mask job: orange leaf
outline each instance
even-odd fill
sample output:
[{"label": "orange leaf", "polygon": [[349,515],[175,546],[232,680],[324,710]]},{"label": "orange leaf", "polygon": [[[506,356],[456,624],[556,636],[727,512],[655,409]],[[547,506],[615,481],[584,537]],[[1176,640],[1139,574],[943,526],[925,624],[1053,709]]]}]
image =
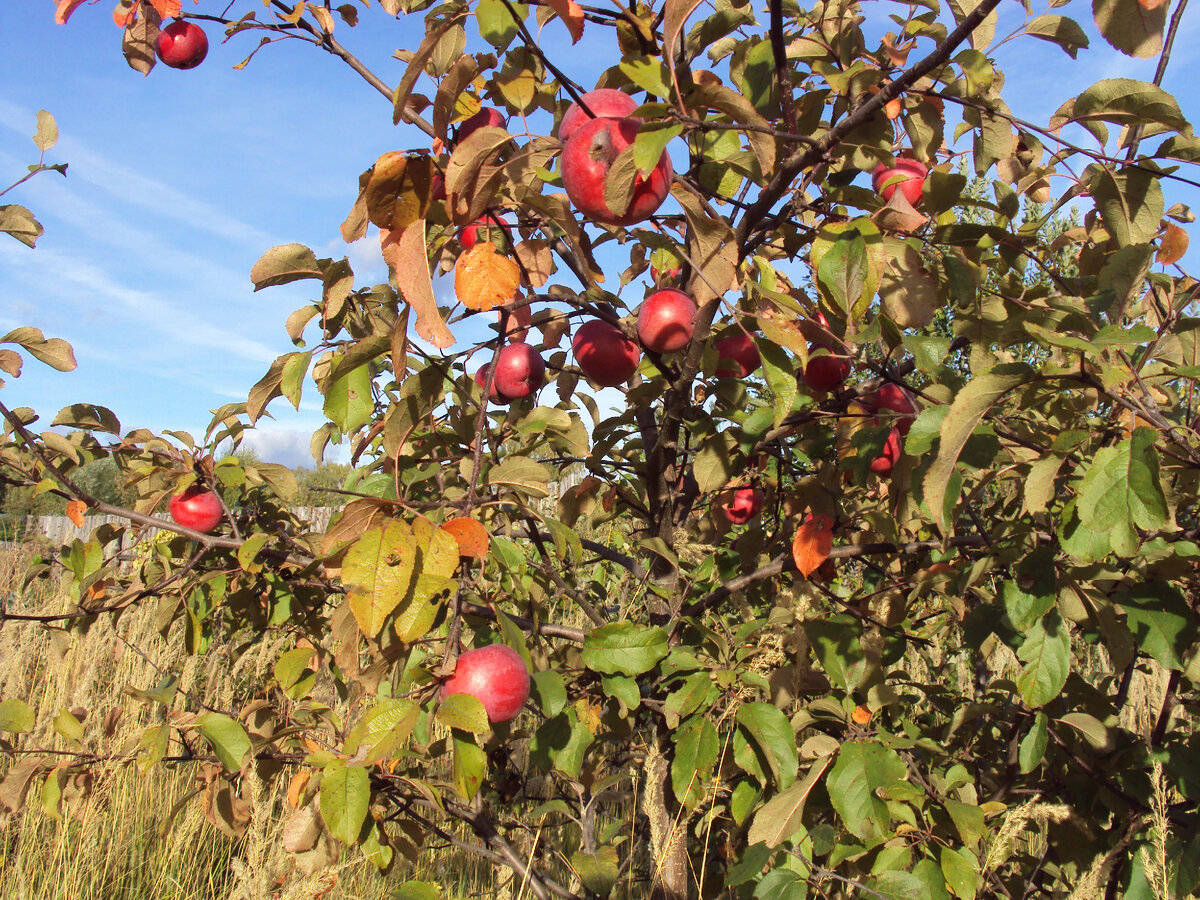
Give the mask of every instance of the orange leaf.
[{"label": "orange leaf", "polygon": [[304,792],[311,777],[311,773],[307,771],[302,771],[295,774],[290,781],[287,796],[288,805],[293,809],[297,809],[300,804]]},{"label": "orange leaf", "polygon": [[899,116],[902,110],[902,105],[899,98],[893,98],[885,104],[885,114],[889,120],[894,120]]},{"label": "orange leaf", "polygon": [[[525,343],[528,331],[532,321],[530,304],[525,303],[510,310],[506,333],[508,340],[513,343]],[[503,321],[503,311],[498,310],[499,321]]]},{"label": "orange leaf", "polygon": [[1169,2],[1169,0],[1138,0],[1140,6],[1147,11],[1151,11]]},{"label": "orange leaf", "polygon": [[488,552],[490,540],[488,533],[482,524],[471,518],[456,518],[443,523],[440,527],[454,538],[459,546],[460,556],[478,559],[485,559]]},{"label": "orange leaf", "polygon": [[179,16],[182,8],[181,0],[148,0],[163,19],[176,17]]},{"label": "orange leaf", "polygon": [[73,523],[78,528],[82,528],[84,524],[84,517],[87,507],[84,502],[77,500],[71,500],[66,505],[66,515]]},{"label": "orange leaf", "polygon": [[486,311],[509,302],[514,298],[519,282],[519,268],[514,261],[497,253],[494,245],[490,242],[482,242],[460,255],[455,267],[455,290],[457,298],[470,310]]},{"label": "orange leaf", "polygon": [[809,515],[797,530],[793,543],[793,555],[797,568],[806,578],[821,566],[828,557],[832,548],[832,539],[833,521],[827,516],[822,514],[815,516]]},{"label": "orange leaf", "polygon": [[55,17],[55,23],[61,25],[66,24],[70,16],[78,6],[82,5],[85,0],[57,0],[57,5]]},{"label": "orange leaf", "polygon": [[571,36],[573,44],[578,42],[582,36],[584,29],[584,13],[579,3],[574,0],[548,0],[548,4],[565,24]]},{"label": "orange leaf", "polygon": [[115,25],[121,29],[125,29],[137,19],[136,9],[131,0],[121,0],[113,10],[113,20]]},{"label": "orange leaf", "polygon": [[416,328],[418,335],[440,349],[452,346],[456,341],[442,317],[433,292],[425,239],[425,221],[419,218],[399,232],[388,229],[380,229],[381,250],[401,295],[417,315]]},{"label": "orange leaf", "polygon": [[1161,264],[1166,265],[1174,264],[1182,258],[1186,252],[1189,244],[1189,238],[1187,232],[1182,228],[1172,223],[1167,223],[1166,232],[1161,240],[1159,249],[1156,255],[1156,261]]},{"label": "orange leaf", "polygon": [[868,707],[861,705],[857,705],[852,713],[852,719],[856,724],[865,725],[869,723],[872,717],[872,712]]}]

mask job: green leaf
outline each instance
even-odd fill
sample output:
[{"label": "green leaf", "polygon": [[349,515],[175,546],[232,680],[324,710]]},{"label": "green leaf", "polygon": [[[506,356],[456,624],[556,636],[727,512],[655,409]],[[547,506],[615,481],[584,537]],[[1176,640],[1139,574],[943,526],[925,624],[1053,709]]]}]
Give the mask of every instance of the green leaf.
[{"label": "green leaf", "polygon": [[626,709],[630,710],[638,708],[641,702],[641,696],[639,687],[635,679],[624,676],[609,676],[601,678],[603,691],[608,696],[617,699]]},{"label": "green leaf", "polygon": [[372,393],[372,385],[369,367],[364,365],[347,373],[329,386],[325,396],[323,411],[330,421],[336,425],[343,434],[351,434],[368,423],[374,413],[374,401]]},{"label": "green leaf", "polygon": [[541,711],[548,719],[552,719],[559,714],[566,705],[567,695],[563,678],[558,672],[551,670],[544,670],[532,673],[532,693]]},{"label": "green leaf", "polygon": [[415,701],[408,699],[384,699],[377,700],[375,706],[360,720],[346,737],[344,751],[347,756],[356,757],[363,748],[370,750],[364,761],[369,765],[384,759],[394,757],[401,746],[411,734],[422,711]]},{"label": "green leaf", "polygon": [[572,854],[571,863],[584,887],[590,892],[600,897],[608,897],[620,876],[620,862],[617,850],[614,846],[602,846],[593,855],[579,851]]},{"label": "green leaf", "polygon": [[772,394],[774,415],[772,427],[778,428],[786,416],[790,414],[799,392],[796,371],[796,364],[780,346],[766,341],[757,341],[757,345],[759,349],[765,377]]},{"label": "green leaf", "polygon": [[701,715],[687,719],[673,737],[675,748],[671,768],[672,788],[677,799],[687,809],[692,809],[706,797],[708,778],[717,760],[719,749],[718,735],[712,723]]},{"label": "green leaf", "polygon": [[907,771],[903,760],[896,752],[878,743],[852,742],[841,745],[835,765],[825,781],[832,805],[851,833],[866,841],[877,842],[890,834],[890,817],[887,802],[878,795],[902,782]]},{"label": "green leaf", "polygon": [[728,483],[732,476],[736,466],[742,459],[741,454],[736,451],[737,441],[733,435],[726,431],[710,435],[698,447],[693,466],[693,472],[700,491],[709,492],[718,490]]},{"label": "green leaf", "polygon": [[499,51],[506,49],[518,32],[520,24],[501,0],[480,0],[475,9],[475,16],[481,37]]},{"label": "green leaf", "polygon": [[239,772],[244,758],[251,748],[251,742],[244,728],[240,723],[228,716],[220,713],[207,713],[196,720],[201,734],[210,745],[223,766],[230,772]]},{"label": "green leaf", "polygon": [[668,634],[661,628],[643,626],[628,622],[618,622],[595,628],[586,636],[582,653],[583,664],[590,669],[603,674],[639,675],[649,671],[669,653]]},{"label": "green leaf", "polygon": [[65,739],[73,741],[81,741],[84,735],[83,724],[67,709],[63,707],[55,717],[52,724],[55,731]]},{"label": "green leaf", "polygon": [[832,755],[815,759],[804,778],[775,795],[757,812],[746,839],[752,844],[761,843],[773,848],[792,838],[803,826],[803,812],[807,798],[833,760]]},{"label": "green leaf", "polygon": [[238,563],[244,572],[253,573],[260,571],[263,567],[263,563],[255,561],[257,556],[270,538],[270,534],[263,532],[251,535],[238,549],[237,556]]},{"label": "green leaf", "polygon": [[1017,655],[1025,665],[1017,679],[1017,687],[1028,705],[1035,708],[1043,706],[1058,696],[1065,684],[1070,671],[1070,636],[1069,629],[1056,610],[1051,610],[1028,631]]},{"label": "green leaf", "polygon": [[1092,0],[1093,17],[1098,28],[1108,43],[1126,55],[1146,59],[1159,55],[1163,45],[1163,34],[1170,3],[1163,3],[1152,9],[1145,8],[1136,0]]},{"label": "green leaf", "polygon": [[567,707],[562,713],[542,725],[535,733],[530,744],[530,760],[536,766],[546,771],[557,769],[572,778],[578,778],[582,768],[584,756],[593,739],[593,735],[578,719],[577,713],[573,707]]},{"label": "green leaf", "polygon": [[659,163],[668,143],[682,133],[682,125],[678,124],[648,123],[639,127],[633,146],[633,159],[642,176],[647,178]]},{"label": "green leaf", "polygon": [[1161,88],[1151,83],[1127,78],[1113,78],[1098,82],[1087,89],[1076,98],[1073,110],[1073,119],[1096,118],[1121,125],[1144,124],[1158,124],[1169,130],[1186,132],[1189,126],[1175,98]]},{"label": "green leaf", "polygon": [[1044,712],[1040,711],[1035,714],[1033,724],[1019,745],[1018,760],[1021,774],[1029,774],[1041,764],[1048,741],[1048,718]]},{"label": "green leaf", "polygon": [[321,279],[323,274],[313,251],[306,247],[297,243],[272,247],[252,267],[250,278],[256,291],[269,286],[279,285],[303,279]]},{"label": "green leaf", "polygon": [[319,789],[321,812],[329,834],[346,845],[356,844],[368,814],[370,799],[370,781],[368,771],[364,768],[346,765],[342,760],[334,760],[324,768]]},{"label": "green leaf", "polygon": [[388,618],[409,592],[417,562],[418,549],[412,529],[403,521],[391,521],[385,525],[367,530],[347,551],[343,565],[342,578],[350,589],[349,604],[361,630],[369,638],[376,638]]},{"label": "green leaf", "polygon": [[411,881],[391,890],[390,900],[444,900],[444,894],[435,886],[429,883],[421,881]]},{"label": "green leaf", "polygon": [[1003,585],[1001,592],[1006,612],[1012,625],[1017,631],[1022,632],[1030,628],[1056,604],[1053,594],[1039,597],[1025,592],[1014,581],[1006,581]]},{"label": "green leaf", "polygon": [[766,763],[778,788],[785,789],[795,781],[798,767],[798,754],[795,735],[787,716],[772,704],[757,702],[744,704],[737,710],[736,719],[749,743]]},{"label": "green leaf", "polygon": [[1078,50],[1089,47],[1089,40],[1080,25],[1074,20],[1064,16],[1052,14],[1043,14],[1035,18],[1026,25],[1026,32],[1030,35],[1057,44],[1073,59],[1077,57]]},{"label": "green leaf", "polygon": [[488,472],[488,485],[506,487],[532,497],[543,498],[549,496],[548,483],[554,479],[552,471],[547,467],[526,456],[510,456]]},{"label": "green leaf", "polygon": [[35,727],[35,714],[31,707],[23,701],[15,698],[0,702],[0,731],[14,733],[28,733]]},{"label": "green leaf", "polygon": [[464,693],[455,693],[445,697],[437,711],[437,718],[446,726],[475,734],[487,734],[491,730],[486,711],[481,701],[473,695]]},{"label": "green leaf", "polygon": [[1086,470],[1079,485],[1077,510],[1083,527],[1099,534],[1108,534],[1114,552],[1126,558],[1136,554],[1139,540],[1136,528],[1151,530],[1166,526],[1168,519],[1168,506],[1159,475],[1158,455],[1155,446],[1157,434],[1154,429],[1142,427],[1136,429],[1130,437],[1116,446],[1105,447],[1098,451]]},{"label": "green leaf", "polygon": [[968,804],[951,799],[945,799],[944,805],[951,818],[960,837],[966,846],[974,850],[982,836],[987,833],[984,811],[976,805]]},{"label": "green leaf", "polygon": [[453,733],[454,756],[453,761],[453,776],[455,787],[461,796],[468,801],[473,800],[486,777],[487,757],[483,749],[477,746],[473,739],[457,729]]},{"label": "green leaf", "polygon": [[978,869],[978,862],[973,852],[965,847],[958,848],[942,847],[940,855],[941,868],[947,884],[953,894],[962,900],[975,900],[980,880]]},{"label": "green leaf", "polygon": [[947,492],[957,461],[967,441],[993,404],[1007,392],[1021,383],[1028,374],[1028,368],[1022,364],[998,366],[988,372],[973,378],[956,396],[942,422],[938,455],[926,474],[923,484],[925,497],[931,514],[943,533],[949,533],[951,523]]},{"label": "green leaf", "polygon": [[1197,637],[1195,616],[1183,595],[1174,586],[1161,582],[1144,582],[1118,592],[1113,598],[1126,611],[1126,624],[1133,635],[1140,650],[1155,659],[1167,669],[1181,671],[1189,649]]},{"label": "green leaf", "polygon": [[1096,165],[1089,168],[1089,187],[1103,218],[1105,226],[1122,249],[1134,245],[1148,245],[1156,235],[1164,211],[1165,201],[1157,173],[1144,167],[1128,166],[1115,172]]}]

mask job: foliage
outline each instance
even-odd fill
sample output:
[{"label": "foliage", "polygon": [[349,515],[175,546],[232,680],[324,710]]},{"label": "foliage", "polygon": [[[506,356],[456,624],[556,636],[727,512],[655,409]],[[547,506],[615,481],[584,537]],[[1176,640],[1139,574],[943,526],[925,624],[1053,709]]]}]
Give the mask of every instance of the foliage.
[{"label": "foliage", "polygon": [[[0,705],[0,750],[13,757],[0,799],[14,809],[105,763],[203,766],[207,817],[220,829],[244,827],[235,798],[247,781],[289,772],[288,849],[307,872],[353,849],[384,870],[444,841],[514,873],[537,900],[609,897],[616,888],[657,899],[1047,896],[1179,896],[1196,890],[1197,574],[1196,494],[1200,444],[1191,425],[1197,368],[1195,282],[1180,269],[1191,212],[1166,198],[1200,158],[1178,102],[1156,84],[1106,78],[1065,101],[1044,126],[1013,114],[991,58],[997,2],[897,5],[888,25],[852,1],[753,10],[733,3],[596,6],[382,1],[381,8],[243,3],[204,11],[232,36],[290,37],[340,57],[390,100],[391,116],[425,132],[431,147],[387,154],[366,171],[341,234],[354,241],[377,227],[390,283],[356,289],[350,264],[296,244],[268,249],[250,274],[256,289],[307,279],[319,297],[287,318],[293,343],[241,402],[218,410],[204,436],[125,429],[103,407],[71,405],[38,434],[34,412],[2,404],[4,477],[110,513],[75,477],[89,462],[113,458],[138,495],[124,513],[135,527],[197,479],[222,488],[233,516],[217,535],[173,531],[132,564],[115,553],[117,528],[31,567],[29,583],[62,574],[76,609],[23,618],[21,627],[88,622],[153,597],[191,655],[227,640],[278,646],[270,671],[224,706],[178,701],[172,682],[136,689],[149,708],[171,710],[130,750],[101,759],[82,743],[74,714],[39,717],[17,696]],[[559,56],[538,49],[533,28],[607,46],[615,62],[599,82],[633,92],[643,124],[602,184],[603,225],[580,218],[563,192],[555,125],[580,93]],[[686,289],[700,307],[690,345],[675,355],[646,354],[609,415],[563,347],[582,321],[603,318],[634,339],[636,299],[651,266]],[[232,452],[272,402],[317,389],[328,421],[312,439],[317,460],[331,441],[348,443],[355,465],[342,484],[352,498],[324,533],[310,532],[288,512],[301,487],[291,471]],[[499,642],[519,650],[533,673],[530,709],[514,723],[491,725],[461,694],[443,704],[440,689],[464,647]],[[1180,20],[1164,5],[1111,0],[1094,4],[1097,28],[1124,53],[1164,57]],[[391,89],[340,42],[344,34],[423,14],[425,35]],[[517,332],[546,355],[551,386],[507,404],[486,401],[495,371],[473,371]],[[903,149],[931,168],[917,209],[897,190],[886,204],[861,182]],[[130,65],[148,72],[149,48],[170,0],[118,6]],[[817,346],[851,356],[866,375],[838,393],[811,390],[801,374]],[[1012,38],[1050,41],[1074,58],[1088,40],[1069,17],[1030,9]],[[640,224],[623,211],[667,151],[676,165],[669,202]],[[762,366],[743,378],[720,366],[715,340],[753,334]],[[510,247],[483,241],[465,253],[455,234],[484,213],[515,221]],[[70,370],[70,348],[29,328],[4,337],[43,363]],[[766,493],[762,513],[736,526],[721,512],[726,490],[749,486]],[[917,397],[915,422],[874,407],[882,384],[905,385]],[[430,272],[453,270],[462,313],[438,308]],[[882,476],[875,464],[896,426],[905,425],[903,452]],[[499,316],[493,337],[469,346],[463,319]],[[486,103],[503,111],[510,124],[460,127]],[[1148,675],[1163,679],[1151,708],[1131,696]],[[989,189],[968,195],[959,155]],[[561,472],[582,464],[587,476],[555,494]],[[409,882],[399,896],[438,897],[436,887]],[[1080,224],[1053,225],[1068,203],[1080,206]]]}]

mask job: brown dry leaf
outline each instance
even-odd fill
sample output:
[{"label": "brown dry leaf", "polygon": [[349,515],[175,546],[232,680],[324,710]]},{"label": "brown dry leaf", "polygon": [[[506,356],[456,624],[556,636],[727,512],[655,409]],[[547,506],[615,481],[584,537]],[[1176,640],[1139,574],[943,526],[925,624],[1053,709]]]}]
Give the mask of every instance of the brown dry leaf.
[{"label": "brown dry leaf", "polygon": [[416,327],[418,335],[440,349],[452,346],[456,339],[446,325],[437,306],[433,290],[425,239],[425,221],[418,219],[399,232],[388,229],[380,229],[381,251],[390,269],[398,290],[417,316]]},{"label": "brown dry leaf", "polygon": [[458,544],[460,556],[476,559],[485,559],[488,553],[490,542],[490,538],[487,531],[483,525],[474,519],[462,517],[448,520],[440,526],[442,530],[451,535]]},{"label": "brown dry leaf", "polygon": [[1189,244],[1189,238],[1187,232],[1179,226],[1173,223],[1167,223],[1166,232],[1161,241],[1156,256],[1156,260],[1159,264],[1171,265],[1179,261],[1187,251]]},{"label": "brown dry leaf", "polygon": [[77,528],[82,528],[84,524],[84,517],[87,507],[83,501],[77,500],[72,500],[67,503],[65,512],[67,516]]},{"label": "brown dry leaf", "polygon": [[497,253],[495,246],[490,242],[483,242],[459,256],[455,269],[455,290],[458,300],[470,310],[486,311],[512,301],[518,287],[520,275],[518,266],[514,261]]},{"label": "brown dry leaf", "polygon": [[910,233],[916,230],[929,221],[928,217],[914,208],[908,201],[902,190],[896,190],[886,205],[872,214],[871,219],[881,230],[903,233]]},{"label": "brown dry leaf", "polygon": [[798,569],[806,578],[820,567],[829,557],[832,546],[833,521],[823,513],[807,518],[798,528],[793,541],[793,557]]},{"label": "brown dry leaf", "polygon": [[903,46],[897,46],[894,42],[893,35],[889,33],[883,38],[881,42],[893,66],[902,67],[906,65],[907,58],[911,50],[914,43],[913,41],[906,42]]},{"label": "brown dry leaf", "polygon": [[884,105],[885,114],[889,120],[895,120],[901,113],[902,109],[902,105],[899,98],[893,98]]},{"label": "brown dry leaf", "polygon": [[584,13],[577,0],[548,0],[548,4],[551,8],[565,24],[571,36],[573,44],[578,42],[582,36],[584,29]]},{"label": "brown dry leaf", "polygon": [[544,239],[535,238],[519,242],[514,249],[518,259],[524,268],[532,287],[540,287],[545,285],[553,271],[553,258],[548,244]]}]

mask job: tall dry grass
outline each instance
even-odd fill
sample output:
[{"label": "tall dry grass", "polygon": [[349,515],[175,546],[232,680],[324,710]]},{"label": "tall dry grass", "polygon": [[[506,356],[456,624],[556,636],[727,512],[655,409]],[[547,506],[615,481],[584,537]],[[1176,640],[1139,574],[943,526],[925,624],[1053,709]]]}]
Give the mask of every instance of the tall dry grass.
[{"label": "tall dry grass", "polygon": [[[420,860],[420,872],[400,866],[385,879],[356,851],[324,870],[307,877],[295,868],[281,841],[287,779],[245,784],[243,794],[251,799],[252,820],[242,838],[228,837],[205,820],[196,792],[195,765],[160,765],[143,774],[131,759],[144,729],[161,721],[165,710],[125,693],[125,687],[149,691],[169,676],[180,679],[172,708],[188,709],[184,692],[213,707],[227,708],[247,675],[271,663],[270,647],[259,647],[236,659],[231,648],[214,646],[203,658],[185,655],[182,636],[170,630],[165,640],[156,629],[157,608],[150,604],[114,619],[103,617],[83,634],[9,619],[0,630],[0,699],[21,698],[35,710],[38,724],[34,734],[23,736],[21,747],[61,752],[83,750],[108,758],[91,765],[92,787],[86,798],[66,805],[57,820],[42,809],[42,776],[34,779],[23,811],[9,816],[0,805],[0,900],[309,900],[364,900],[391,896],[391,889],[413,877],[439,884],[449,897],[503,897],[507,875],[439,850],[431,850]],[[51,585],[22,590],[20,580],[31,549],[0,550],[0,590],[8,599],[9,613],[62,612],[69,608],[64,592]],[[61,710],[74,710],[85,730],[77,744],[57,734],[51,723]],[[0,753],[0,781],[13,759]],[[507,896],[519,900],[517,889]]]}]

